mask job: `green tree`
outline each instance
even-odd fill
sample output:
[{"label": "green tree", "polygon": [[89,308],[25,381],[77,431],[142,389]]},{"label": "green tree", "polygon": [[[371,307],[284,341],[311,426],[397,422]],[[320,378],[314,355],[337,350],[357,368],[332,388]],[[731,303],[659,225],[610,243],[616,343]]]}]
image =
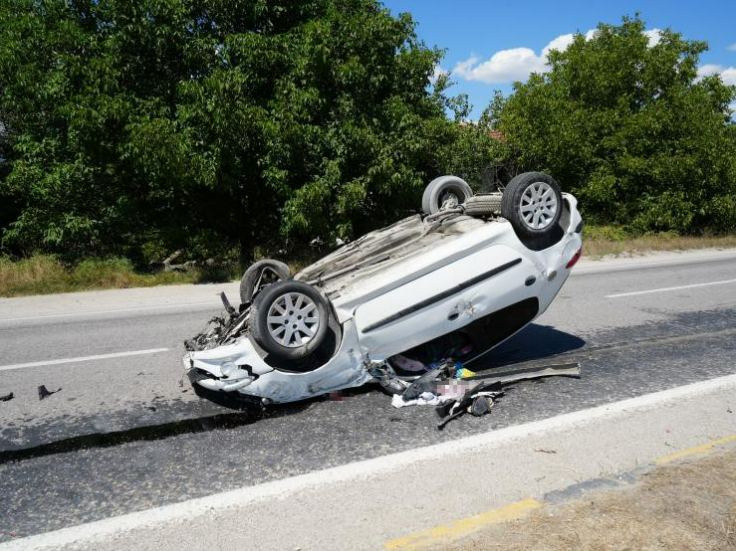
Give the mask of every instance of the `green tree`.
[{"label": "green tree", "polygon": [[235,246],[247,257],[256,245],[353,235],[414,209],[423,184],[438,171],[437,151],[453,141],[458,131],[444,113],[452,104],[442,93],[446,80],[433,87],[427,85],[442,52],[425,46],[416,36],[410,15],[393,16],[375,0],[6,0],[0,4],[0,121],[6,130],[0,134],[0,223],[4,250],[22,254],[40,250],[74,255],[120,253],[140,259],[145,250],[185,248],[197,255]]},{"label": "green tree", "polygon": [[493,142],[491,155],[496,162],[513,161],[522,170],[543,170],[555,175],[563,187],[577,195],[588,218],[600,223],[620,223],[640,231],[663,230],[690,232],[708,228],[724,231],[736,229],[736,131],[728,105],[736,98],[736,87],[724,85],[719,76],[697,78],[698,56],[708,48],[705,42],[684,40],[680,34],[667,29],[654,42],[644,33],[645,23],[638,17],[624,18],[620,26],[601,24],[591,40],[578,34],[567,50],[550,52],[550,72],[532,75],[526,83],[515,83],[514,93],[505,99],[497,95],[484,117],[504,138]]}]

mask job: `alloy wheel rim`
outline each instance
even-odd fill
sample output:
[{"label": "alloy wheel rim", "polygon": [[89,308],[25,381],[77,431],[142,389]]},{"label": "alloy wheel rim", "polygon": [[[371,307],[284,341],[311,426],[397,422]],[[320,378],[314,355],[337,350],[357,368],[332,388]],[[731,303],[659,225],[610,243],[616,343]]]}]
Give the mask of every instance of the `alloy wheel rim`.
[{"label": "alloy wheel rim", "polygon": [[304,293],[290,292],[277,297],[270,306],[267,316],[267,323],[269,334],[279,344],[288,348],[296,348],[307,344],[315,337],[320,324],[320,318],[316,303]]},{"label": "alloy wheel rim", "polygon": [[526,188],[521,198],[520,210],[521,216],[525,224],[532,229],[539,230],[547,228],[553,221],[558,209],[558,201],[553,188],[545,182],[534,182]]}]

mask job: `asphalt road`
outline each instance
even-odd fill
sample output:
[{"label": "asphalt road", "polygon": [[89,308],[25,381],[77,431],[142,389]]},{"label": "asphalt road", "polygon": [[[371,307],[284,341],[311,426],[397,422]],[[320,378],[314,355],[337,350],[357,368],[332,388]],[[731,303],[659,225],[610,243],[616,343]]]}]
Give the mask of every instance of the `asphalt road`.
[{"label": "asphalt road", "polygon": [[[477,369],[524,361],[581,361],[583,379],[553,379],[519,384],[509,391],[491,415],[478,419],[466,416],[437,432],[432,409],[414,408],[392,409],[386,396],[370,386],[351,392],[339,402],[323,399],[273,408],[264,418],[256,418],[199,400],[180,375],[181,340],[197,332],[214,311],[205,304],[130,310],[100,307],[96,313],[74,312],[4,316],[0,301],[0,395],[13,391],[14,399],[0,404],[0,501],[4,504],[0,527],[1,541],[215,493],[520,424],[736,372],[736,254],[684,255],[655,264],[637,261],[580,264],[547,313],[522,332],[475,364]],[[140,354],[52,364],[56,360],[144,351]],[[60,392],[39,400],[38,385]]]}]

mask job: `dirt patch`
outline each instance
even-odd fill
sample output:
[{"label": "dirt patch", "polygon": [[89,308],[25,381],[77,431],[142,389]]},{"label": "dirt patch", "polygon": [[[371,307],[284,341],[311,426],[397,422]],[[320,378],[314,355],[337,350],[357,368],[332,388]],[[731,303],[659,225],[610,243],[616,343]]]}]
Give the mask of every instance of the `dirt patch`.
[{"label": "dirt patch", "polygon": [[501,549],[505,551],[567,551],[571,549],[586,551],[702,550],[729,551],[736,550],[736,451],[729,451],[690,462],[656,469],[641,477],[639,482],[616,489],[586,493],[581,497],[558,505],[547,505],[523,518],[479,532],[462,541],[438,548],[443,550],[474,551]]}]

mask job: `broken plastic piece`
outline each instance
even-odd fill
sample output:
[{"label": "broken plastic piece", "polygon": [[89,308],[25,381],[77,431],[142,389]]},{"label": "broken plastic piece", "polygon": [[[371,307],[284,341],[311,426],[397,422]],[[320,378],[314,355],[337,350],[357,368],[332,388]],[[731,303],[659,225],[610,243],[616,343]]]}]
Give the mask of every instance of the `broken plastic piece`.
[{"label": "broken plastic piece", "polygon": [[50,391],[48,390],[45,385],[40,385],[39,387],[38,385],[38,390],[39,400],[42,400],[53,394],[58,392],[62,390],[62,388],[56,389],[58,390]]},{"label": "broken plastic piece", "polygon": [[220,297],[226,311],[231,315],[237,314],[236,313],[236,311],[229,301],[225,293],[226,292],[220,292]]},{"label": "broken plastic piece", "polygon": [[426,392],[437,393],[437,381],[454,377],[457,369],[456,364],[451,360],[447,360],[417,379],[404,391],[402,396],[405,401],[417,399],[422,393]]},{"label": "broken plastic piece", "polygon": [[1,396],[0,397],[0,402],[3,402],[12,400],[14,398],[14,394],[15,393],[11,392],[5,395]]},{"label": "broken plastic piece", "polygon": [[477,375],[477,373],[466,368],[465,368],[460,367],[457,371],[455,375],[456,380],[457,379],[463,379],[473,377]]}]

